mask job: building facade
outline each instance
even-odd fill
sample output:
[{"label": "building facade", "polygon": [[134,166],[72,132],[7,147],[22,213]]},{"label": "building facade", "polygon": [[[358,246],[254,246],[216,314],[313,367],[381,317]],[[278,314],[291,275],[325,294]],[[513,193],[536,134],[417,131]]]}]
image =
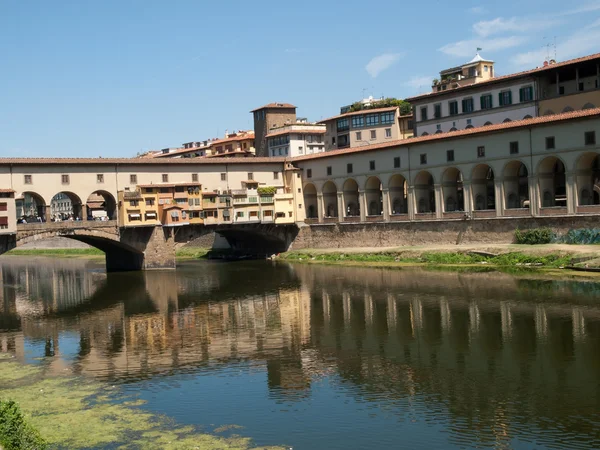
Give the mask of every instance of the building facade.
[{"label": "building facade", "polygon": [[294,123],[297,121],[296,112],[296,106],[288,103],[271,103],[251,111],[253,115],[254,125],[256,156],[263,157],[269,156],[267,140],[267,135],[271,129]]},{"label": "building facade", "polygon": [[323,120],[318,123],[325,125],[325,150],[330,151],[383,143],[398,140],[408,135],[408,129],[401,133],[400,123],[405,121],[408,128],[408,117],[400,120],[399,107],[393,106],[391,107],[369,109],[346,113]]},{"label": "building facade", "polygon": [[325,125],[313,124],[305,122],[293,124],[271,129],[267,136],[267,141],[269,156],[273,157],[278,156],[295,157],[319,153],[325,151],[324,135],[325,133]]},{"label": "building facade", "polygon": [[11,189],[0,189],[0,235],[7,234],[12,234],[16,233],[17,227],[17,215],[15,199],[15,192]]}]

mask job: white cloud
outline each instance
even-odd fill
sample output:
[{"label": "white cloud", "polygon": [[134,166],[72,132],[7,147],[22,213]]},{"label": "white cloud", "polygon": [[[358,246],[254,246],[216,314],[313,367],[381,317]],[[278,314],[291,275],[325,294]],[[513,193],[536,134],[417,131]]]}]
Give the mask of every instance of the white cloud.
[{"label": "white cloud", "polygon": [[450,56],[467,58],[474,56],[478,47],[481,47],[484,51],[489,53],[519,46],[525,42],[527,38],[523,36],[510,36],[506,37],[489,39],[473,39],[460,41],[448,44],[438,49],[440,51]]},{"label": "white cloud", "polygon": [[500,17],[487,21],[481,21],[474,24],[473,27],[474,32],[479,36],[486,37],[496,34],[509,33],[522,33],[536,31],[546,29],[557,25],[559,21],[555,19],[550,19],[545,17],[541,18],[520,18],[514,17],[507,19]]},{"label": "white cloud", "polygon": [[477,6],[468,9],[468,12],[475,15],[480,15],[485,14],[487,13],[487,9],[485,7],[481,6]]},{"label": "white cloud", "polygon": [[414,76],[407,81],[402,84],[409,87],[415,89],[419,89],[424,87],[426,88],[430,88],[432,84],[432,80],[436,77],[430,76]]},{"label": "white cloud", "polygon": [[379,74],[390,67],[398,61],[404,54],[398,53],[387,53],[375,57],[371,59],[365,68],[372,78],[376,78]]},{"label": "white cloud", "polygon": [[[600,41],[600,29],[598,26],[600,21],[596,21],[590,26],[584,27],[567,38],[556,44],[556,52],[558,60],[562,61],[582,56],[597,51],[598,45]],[[511,61],[515,66],[528,68],[540,66],[547,57],[547,49],[536,50],[517,54]]]},{"label": "white cloud", "polygon": [[583,13],[592,12],[600,10],[600,1],[595,1],[597,2],[592,2],[578,8],[568,10],[555,14],[555,16],[563,16],[574,15]]}]

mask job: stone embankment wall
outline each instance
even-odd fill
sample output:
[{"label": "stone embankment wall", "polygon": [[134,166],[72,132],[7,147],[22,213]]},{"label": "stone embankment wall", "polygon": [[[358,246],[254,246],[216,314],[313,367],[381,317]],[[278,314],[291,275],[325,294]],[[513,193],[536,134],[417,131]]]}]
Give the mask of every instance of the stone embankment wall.
[{"label": "stone embankment wall", "polygon": [[514,233],[517,228],[524,230],[542,227],[548,227],[561,235],[572,229],[595,228],[600,226],[598,217],[581,217],[508,218],[485,220],[437,221],[396,223],[349,224],[315,225],[305,226],[301,228],[290,250],[329,248],[368,247],[390,247],[432,245],[480,244],[513,243]]},{"label": "stone embankment wall", "polygon": [[19,247],[21,249],[82,249],[92,248],[87,244],[73,239],[62,237],[54,237],[52,238],[39,240],[25,244]]}]

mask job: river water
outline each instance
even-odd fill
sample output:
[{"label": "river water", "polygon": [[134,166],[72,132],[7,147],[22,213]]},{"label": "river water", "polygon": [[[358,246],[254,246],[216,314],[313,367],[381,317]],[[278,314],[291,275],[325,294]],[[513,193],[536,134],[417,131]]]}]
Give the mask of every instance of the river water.
[{"label": "river water", "polygon": [[44,364],[52,372],[70,372],[112,386],[146,401],[142,408],[165,415],[179,424],[197,426],[235,424],[258,445],[287,445],[296,449],[430,449],[435,448],[600,449],[600,284],[591,282],[548,280],[534,274],[513,276],[496,272],[466,273],[412,269],[395,270],[279,263],[257,261],[232,263],[184,262],[173,272],[106,274],[102,265],[90,260],[5,257],[0,259],[0,350],[27,364]]}]

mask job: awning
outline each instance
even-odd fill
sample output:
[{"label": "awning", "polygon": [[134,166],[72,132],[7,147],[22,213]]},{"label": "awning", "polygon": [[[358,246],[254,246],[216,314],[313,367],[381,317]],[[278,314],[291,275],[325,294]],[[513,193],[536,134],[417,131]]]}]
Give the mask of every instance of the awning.
[{"label": "awning", "polygon": [[140,214],[129,214],[129,217],[132,218],[139,218],[141,217]]},{"label": "awning", "polygon": [[147,218],[148,217],[151,217],[156,218],[156,213],[150,212],[148,213],[146,213]]}]

